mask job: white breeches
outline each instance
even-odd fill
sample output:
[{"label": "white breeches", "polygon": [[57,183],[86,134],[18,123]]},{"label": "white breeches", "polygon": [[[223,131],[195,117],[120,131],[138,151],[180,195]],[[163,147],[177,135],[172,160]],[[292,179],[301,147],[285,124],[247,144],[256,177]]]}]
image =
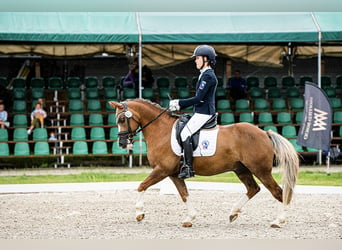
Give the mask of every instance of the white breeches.
[{"label": "white breeches", "polygon": [[212,115],[203,114],[197,113],[195,113],[187,123],[181,132],[181,138],[183,142],[190,136],[191,136],[199,130],[212,116]]}]

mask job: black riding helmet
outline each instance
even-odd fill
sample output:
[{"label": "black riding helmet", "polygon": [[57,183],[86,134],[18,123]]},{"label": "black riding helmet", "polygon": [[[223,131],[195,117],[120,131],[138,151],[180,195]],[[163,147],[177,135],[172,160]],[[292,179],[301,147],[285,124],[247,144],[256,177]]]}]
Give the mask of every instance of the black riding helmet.
[{"label": "black riding helmet", "polygon": [[214,48],[208,45],[199,45],[194,51],[192,57],[199,56],[206,56],[208,59],[211,66],[214,66],[216,64],[216,60],[215,57],[217,56],[215,51]]}]

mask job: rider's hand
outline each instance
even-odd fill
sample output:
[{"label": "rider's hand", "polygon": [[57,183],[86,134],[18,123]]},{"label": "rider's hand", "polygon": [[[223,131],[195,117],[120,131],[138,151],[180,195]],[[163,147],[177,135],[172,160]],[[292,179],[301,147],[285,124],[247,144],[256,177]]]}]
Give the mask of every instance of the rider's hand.
[{"label": "rider's hand", "polygon": [[171,100],[169,104],[169,110],[171,111],[175,111],[180,110],[179,101],[178,99],[174,100]]}]

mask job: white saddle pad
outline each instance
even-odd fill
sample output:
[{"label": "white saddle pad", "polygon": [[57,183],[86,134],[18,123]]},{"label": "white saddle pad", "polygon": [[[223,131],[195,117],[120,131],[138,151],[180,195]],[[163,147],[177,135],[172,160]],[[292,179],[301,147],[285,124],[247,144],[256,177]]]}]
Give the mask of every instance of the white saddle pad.
[{"label": "white saddle pad", "polygon": [[[215,155],[216,149],[217,140],[217,136],[219,129],[217,125],[215,128],[209,129],[202,129],[200,132],[198,147],[195,150],[193,154],[194,157],[209,156]],[[176,155],[181,156],[182,154],[182,150],[176,138],[176,121],[174,125],[173,126],[171,136],[171,147],[173,151]]]}]

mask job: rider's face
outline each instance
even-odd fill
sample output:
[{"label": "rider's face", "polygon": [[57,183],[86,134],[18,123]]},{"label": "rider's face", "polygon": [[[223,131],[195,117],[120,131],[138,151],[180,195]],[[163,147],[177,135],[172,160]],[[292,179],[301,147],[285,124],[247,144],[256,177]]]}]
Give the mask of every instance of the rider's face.
[{"label": "rider's face", "polygon": [[201,56],[196,56],[195,63],[196,63],[196,67],[197,69],[201,69],[203,65],[203,57]]}]

